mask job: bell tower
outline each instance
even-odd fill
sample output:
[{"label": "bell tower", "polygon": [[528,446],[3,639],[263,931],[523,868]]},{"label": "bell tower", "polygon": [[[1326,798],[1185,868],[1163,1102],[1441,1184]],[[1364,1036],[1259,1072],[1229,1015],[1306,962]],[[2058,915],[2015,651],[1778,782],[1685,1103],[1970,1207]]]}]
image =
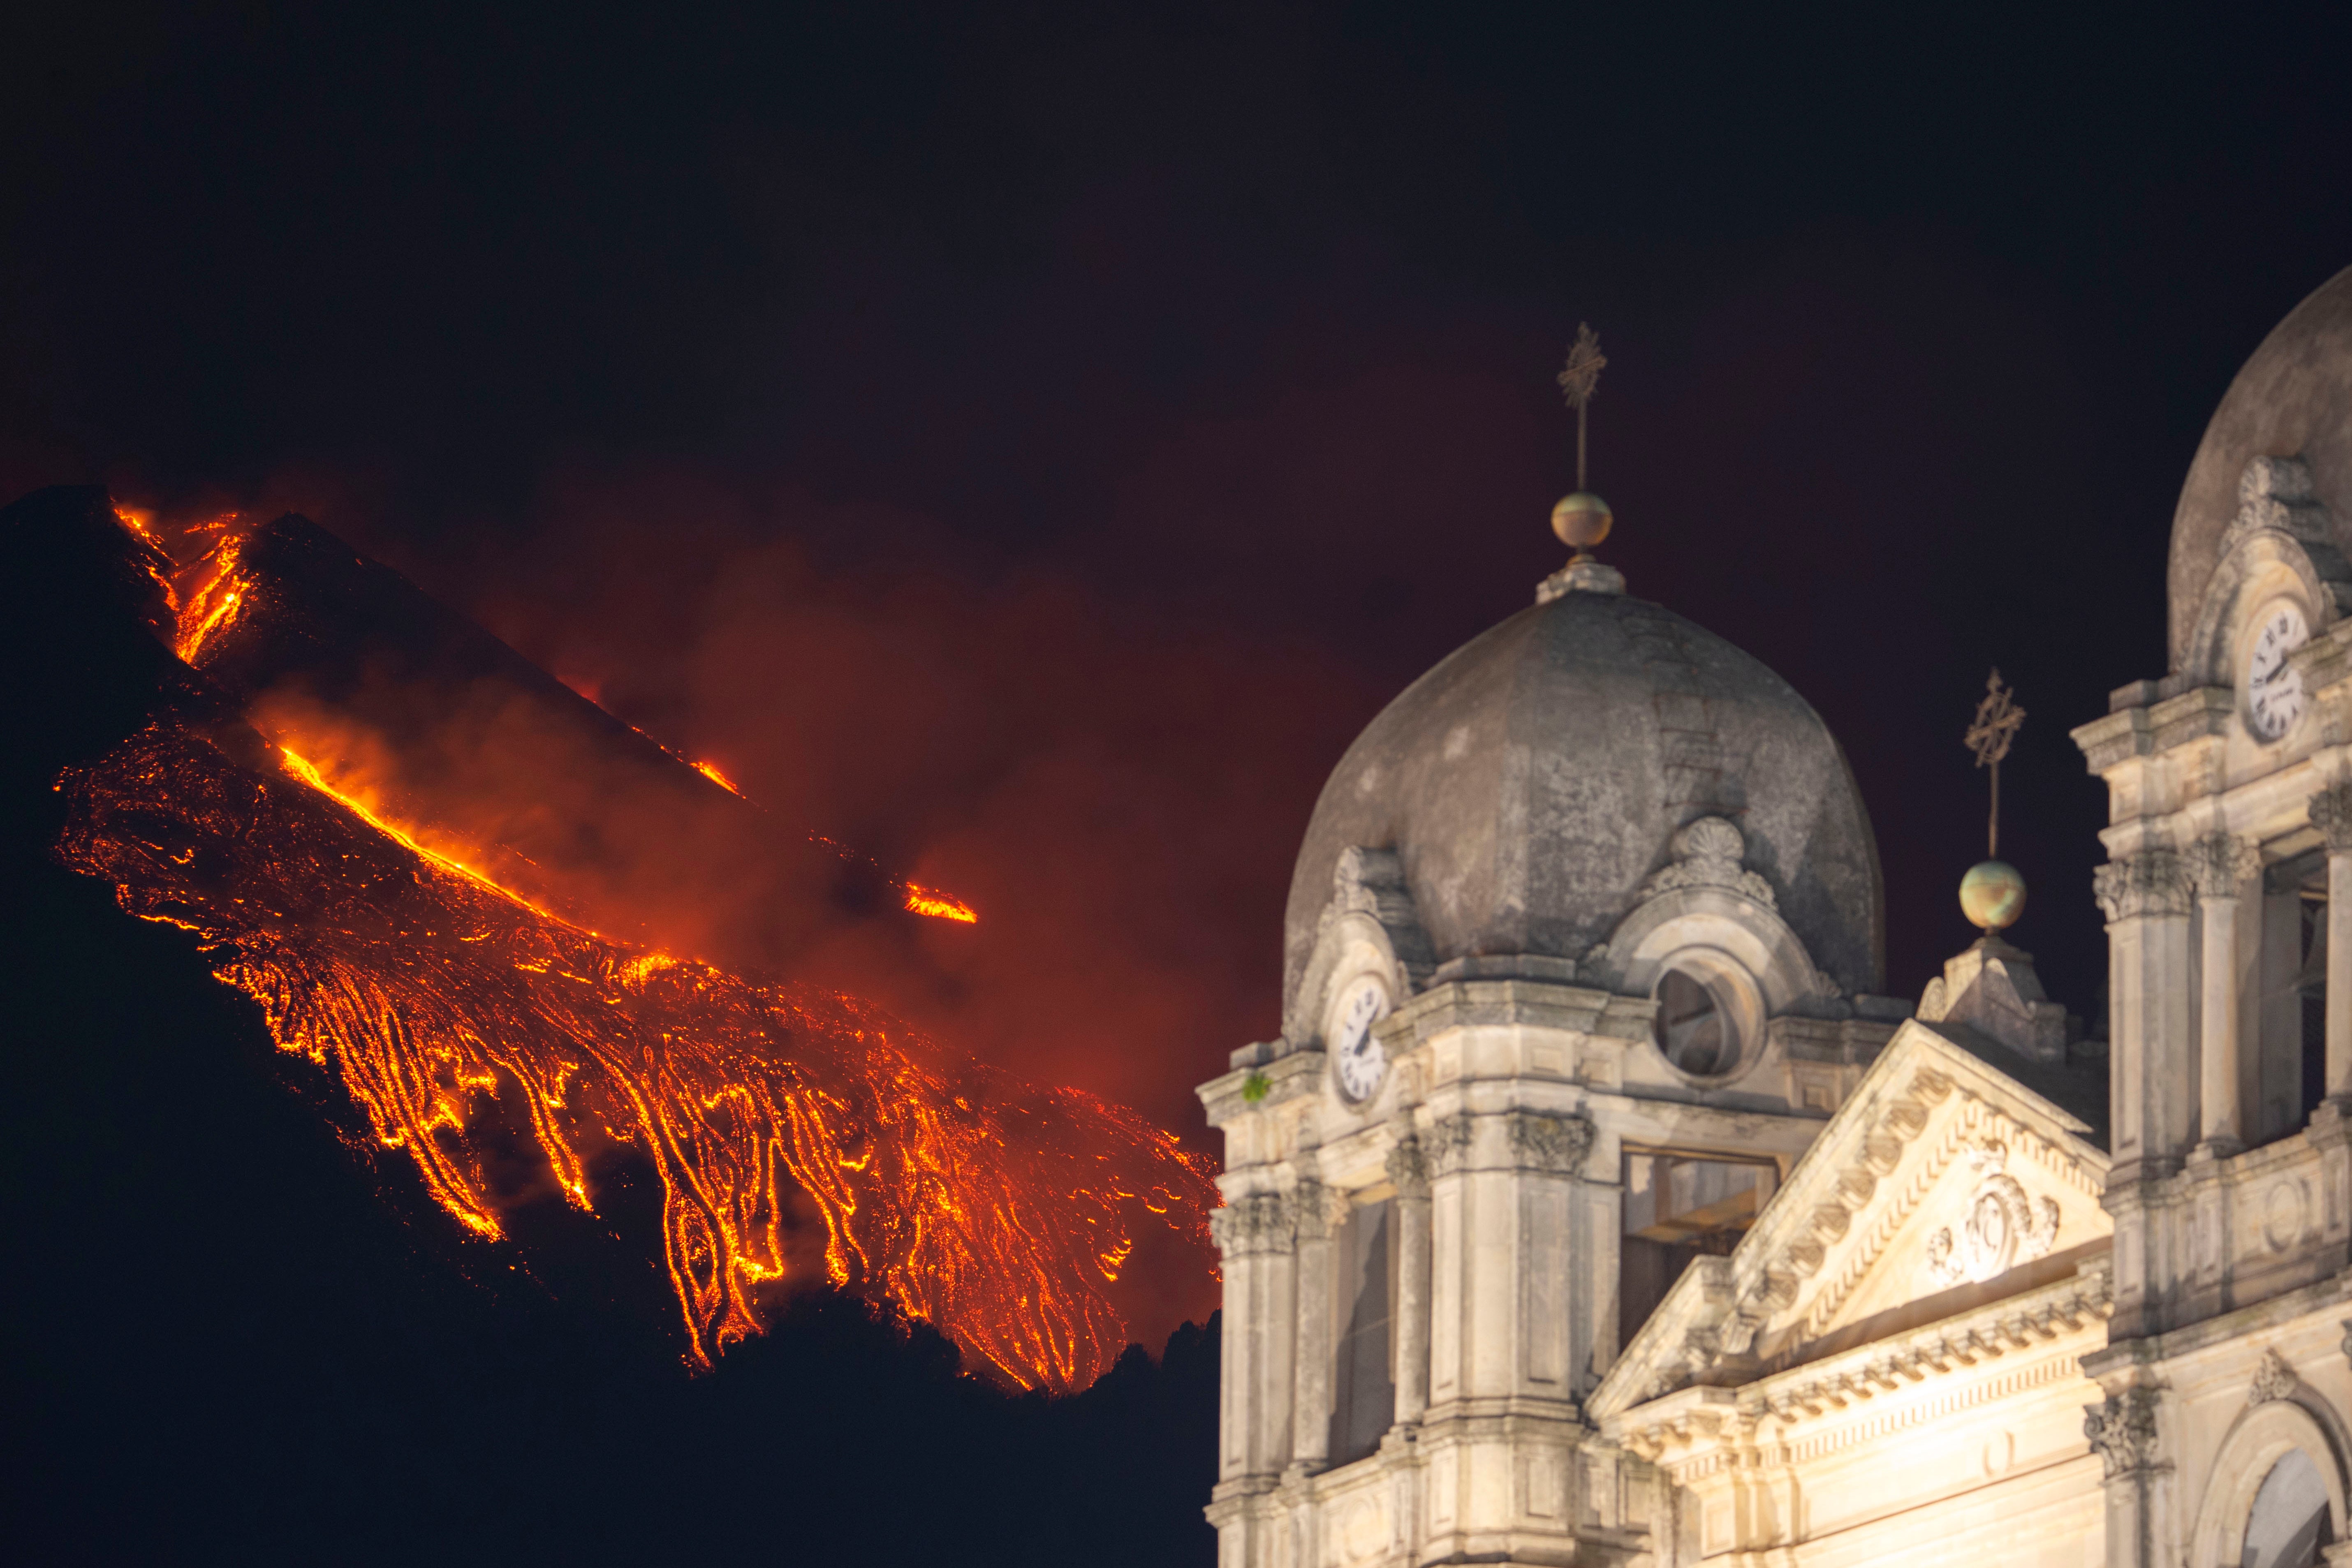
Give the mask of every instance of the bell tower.
[{"label": "bell tower", "polygon": [[[2109,1347],[2083,1363],[2105,1395],[2086,1427],[2105,1461],[2110,1564],[2254,1561],[2280,1520],[2316,1518],[2317,1542],[2346,1541],[2344,1282],[2352,1256],[2352,269],[2308,298],[2255,351],[2218,408],[2185,483],[2170,540],[2170,674],[2116,690],[2107,715],[2074,733],[2111,802],[2095,888],[2110,942],[2113,1163],[2104,1201],[2115,1222],[2115,1307]],[[2321,1499],[2313,1516],[2290,1480]]]},{"label": "bell tower", "polygon": [[1213,1217],[1226,1282],[1218,1483],[1210,1508],[1223,1568],[1475,1562],[1558,1563],[1583,1550],[1643,1551],[1666,1502],[1649,1467],[1595,1439],[1581,1404],[1687,1263],[1735,1242],[1909,1009],[1880,996],[1879,873],[1867,820],[1838,746],[1803,700],[1762,664],[1670,612],[1625,594],[1622,576],[1589,554],[1609,530],[1607,506],[1580,488],[1554,515],[1576,557],[1539,588],[1537,603],[1470,643],[1397,698],[1341,759],[1318,804],[1297,862],[1287,916],[1282,1038],[1243,1048],[1200,1094],[1226,1143],[1223,1207]]}]

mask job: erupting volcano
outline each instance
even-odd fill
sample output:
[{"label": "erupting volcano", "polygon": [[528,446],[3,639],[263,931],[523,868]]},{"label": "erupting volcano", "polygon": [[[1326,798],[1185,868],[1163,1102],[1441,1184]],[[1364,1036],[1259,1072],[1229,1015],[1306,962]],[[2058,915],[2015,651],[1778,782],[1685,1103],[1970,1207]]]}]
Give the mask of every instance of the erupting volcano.
[{"label": "erupting volcano", "polygon": [[[100,518],[96,493],[77,492],[85,535],[110,528],[114,565],[153,582],[144,619],[182,661],[145,728],[58,782],[68,810],[58,857],[112,883],[126,912],[196,932],[220,980],[257,999],[278,1046],[337,1072],[381,1147],[403,1151],[441,1207],[480,1238],[505,1235],[489,1149],[518,1127],[568,1203],[593,1210],[600,1165],[625,1147],[653,1167],[662,1191],[662,1249],[698,1367],[762,1326],[761,1291],[786,1279],[788,1255],[819,1256],[825,1279],[931,1321],[979,1362],[1022,1387],[1083,1387],[1124,1345],[1127,1329],[1108,1293],[1143,1236],[1205,1248],[1210,1163],[1127,1111],[1074,1089],[1036,1089],[953,1054],[866,1001],[781,972],[778,947],[831,921],[928,915],[971,923],[971,908],[808,835],[782,832],[719,775],[667,753],[314,525],[294,517],[250,529],[228,520],[187,534],[184,568],[142,517]],[[578,787],[571,795],[509,794],[527,755],[554,752]],[[674,917],[729,852],[752,866],[699,922]],[[777,913],[755,933],[729,923]]]}]

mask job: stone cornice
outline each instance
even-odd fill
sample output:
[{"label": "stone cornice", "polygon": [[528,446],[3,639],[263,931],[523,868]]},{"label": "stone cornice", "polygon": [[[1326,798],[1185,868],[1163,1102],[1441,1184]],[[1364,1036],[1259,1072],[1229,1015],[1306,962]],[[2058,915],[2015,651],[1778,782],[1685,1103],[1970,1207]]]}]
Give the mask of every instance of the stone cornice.
[{"label": "stone cornice", "polygon": [[[1196,1092],[1202,1103],[1209,1125],[1222,1127],[1245,1114],[1267,1112],[1284,1103],[1319,1092],[1327,1055],[1319,1051],[1300,1051],[1278,1057],[1262,1066],[1236,1069],[1199,1087]],[[1253,1078],[1262,1078],[1265,1088],[1258,1099],[1252,1101],[1247,1092]]]},{"label": "stone cornice", "polygon": [[1398,1009],[1396,1020],[1410,1030],[1417,1046],[1448,1030],[1467,1026],[1528,1026],[1635,1040],[1648,1039],[1656,1005],[1651,999],[1620,996],[1596,988],[1521,978],[1441,980]]},{"label": "stone cornice", "polygon": [[[1687,1388],[1607,1417],[1602,1431],[1643,1459],[1672,1464],[1680,1473],[1720,1444],[1750,1440],[1769,1421],[1773,1442],[1801,1446],[1798,1458],[1811,1458],[2015,1392],[2021,1385],[2081,1375],[2079,1347],[2037,1361],[2033,1353],[2104,1322],[2113,1311],[2111,1264],[2104,1257],[2086,1263],[2070,1277],[1904,1333],[1737,1386]],[[1903,1415],[1882,1414],[1873,1402],[1941,1382],[1951,1386],[1930,1400],[1908,1402]]]},{"label": "stone cornice", "polygon": [[2116,1340],[2084,1357],[2086,1375],[2114,1388],[2130,1377],[2147,1375],[2166,1363],[2226,1341],[2260,1334],[2309,1313],[2336,1309],[2352,1299],[2352,1280],[2333,1274],[2295,1290],[2159,1333]]},{"label": "stone cornice", "polygon": [[2225,735],[2236,708],[2236,694],[2226,686],[2196,687],[2146,706],[2133,706],[2076,727],[2070,734],[2085,757],[2089,770],[2099,775],[2131,758],[2159,753],[2206,737]]},{"label": "stone cornice", "polygon": [[2118,764],[2152,752],[2154,729],[2147,707],[2137,706],[2110,714],[2073,729],[2070,736],[2085,756],[2088,771],[2102,775]]}]

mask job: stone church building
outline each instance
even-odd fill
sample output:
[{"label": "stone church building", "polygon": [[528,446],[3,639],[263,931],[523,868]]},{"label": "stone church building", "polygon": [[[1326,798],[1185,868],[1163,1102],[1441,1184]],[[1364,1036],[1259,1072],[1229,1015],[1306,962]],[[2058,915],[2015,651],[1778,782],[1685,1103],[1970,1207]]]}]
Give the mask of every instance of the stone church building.
[{"label": "stone church building", "polygon": [[2337,892],[2352,905],[2352,269],[2273,329],[2227,391],[2188,474],[2169,541],[2169,674],[2126,683],[2074,736],[2112,800],[2095,893],[2110,936],[2109,1040],[2091,1041],[1997,931],[1952,959],[1916,1002],[1883,994],[1881,883],[1873,830],[1837,741],[1796,690],[1755,660],[1582,557],[1395,699],[1339,761],[1307,828],[1286,911],[1282,1038],[1242,1050],[1201,1095],[1226,1139],[1223,1364],[1215,1523],[1223,1568],[1413,1568],[1431,1563],[2100,1563],[2144,1568],[2282,1568],[2352,1560],[2352,918],[2328,918]]}]

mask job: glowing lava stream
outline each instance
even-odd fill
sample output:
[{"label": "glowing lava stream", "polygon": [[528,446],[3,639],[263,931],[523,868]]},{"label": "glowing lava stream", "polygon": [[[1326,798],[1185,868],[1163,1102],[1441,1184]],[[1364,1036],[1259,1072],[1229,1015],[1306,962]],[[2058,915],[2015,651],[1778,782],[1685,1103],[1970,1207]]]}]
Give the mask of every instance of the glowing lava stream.
[{"label": "glowing lava stream", "polygon": [[905,909],[919,915],[969,924],[977,922],[978,916],[970,906],[940,892],[908,883],[905,885]]},{"label": "glowing lava stream", "polygon": [[[978,915],[969,904],[935,889],[928,889],[911,883],[898,883],[904,896],[902,908],[916,915],[966,924],[977,924]],[[689,760],[689,766],[733,795],[750,801],[741,789],[715,764],[706,760]],[[819,836],[817,841],[833,842]]]},{"label": "glowing lava stream", "polygon": [[698,772],[730,792],[740,798],[744,798],[741,789],[732,782],[716,764],[706,760],[693,760],[690,765]]},{"label": "glowing lava stream", "polygon": [[[163,586],[176,613],[179,631],[173,649],[181,660],[193,665],[198,664],[205,643],[239,613],[250,587],[239,569],[238,556],[244,540],[232,528],[237,515],[231,512],[193,531],[198,536],[209,533],[216,537],[198,564],[203,573],[183,604],[167,580]],[[131,516],[118,510],[117,515],[143,539],[152,542],[152,535]]]},{"label": "glowing lava stream", "polygon": [[59,860],[112,882],[127,912],[198,932],[222,980],[257,999],[278,1046],[337,1071],[381,1145],[404,1151],[436,1200],[477,1236],[504,1234],[483,1168],[498,1104],[527,1127],[568,1202],[592,1208],[595,1156],[614,1143],[635,1145],[661,1182],[665,1256],[696,1366],[761,1327],[761,1286],[785,1275],[789,1210],[799,1204],[821,1220],[826,1276],[932,1322],[971,1354],[1021,1386],[1082,1387],[1109,1364],[1126,1336],[1104,1290],[1126,1263],[1139,1210],[1205,1247],[1205,1214],[1218,1201],[1206,1161],[1128,1112],[1072,1089],[1034,1090],[963,1063],[860,999],[808,987],[763,983],[609,941],[535,907],[334,789],[315,766],[287,749],[281,772],[238,763],[205,730],[165,718],[59,782],[69,810]]}]

